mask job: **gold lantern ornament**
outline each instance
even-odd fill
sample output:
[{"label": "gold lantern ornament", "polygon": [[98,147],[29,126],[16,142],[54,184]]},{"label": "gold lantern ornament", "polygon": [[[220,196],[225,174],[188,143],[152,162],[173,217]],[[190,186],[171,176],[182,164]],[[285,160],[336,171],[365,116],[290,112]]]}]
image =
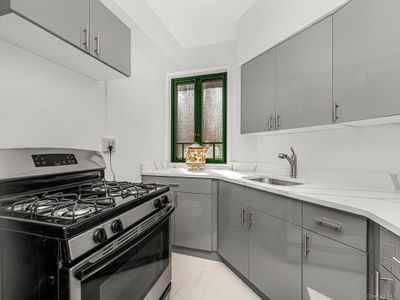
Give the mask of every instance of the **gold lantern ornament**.
[{"label": "gold lantern ornament", "polygon": [[202,170],[205,168],[206,162],[206,157],[209,146],[203,146],[195,143],[191,145],[186,148],[185,152],[186,163],[188,170],[193,171],[198,170]]}]

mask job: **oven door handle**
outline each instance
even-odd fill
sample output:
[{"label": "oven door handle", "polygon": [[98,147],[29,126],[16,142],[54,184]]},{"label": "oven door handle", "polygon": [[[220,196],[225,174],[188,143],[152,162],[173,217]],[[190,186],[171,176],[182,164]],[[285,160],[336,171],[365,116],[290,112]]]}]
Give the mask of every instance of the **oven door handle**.
[{"label": "oven door handle", "polygon": [[78,280],[83,281],[90,277],[105,267],[125,254],[131,250],[155,231],[162,226],[164,222],[168,219],[175,209],[173,207],[162,219],[161,218],[155,227],[154,227],[138,240],[136,238],[134,243],[127,244],[116,251],[102,258],[95,262],[88,262],[81,267],[75,271],[74,275]]}]

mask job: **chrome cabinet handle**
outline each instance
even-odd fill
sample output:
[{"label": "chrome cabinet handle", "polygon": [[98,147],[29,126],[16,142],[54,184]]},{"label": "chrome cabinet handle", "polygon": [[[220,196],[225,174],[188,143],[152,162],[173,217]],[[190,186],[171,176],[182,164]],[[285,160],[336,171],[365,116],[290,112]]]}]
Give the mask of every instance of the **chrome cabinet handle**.
[{"label": "chrome cabinet handle", "polygon": [[332,229],[337,230],[339,231],[343,229],[342,225],[339,223],[328,219],[323,217],[319,218],[314,218],[314,221],[319,224],[322,225],[326,226]]},{"label": "chrome cabinet handle", "polygon": [[242,225],[246,223],[246,210],[247,209],[243,208],[241,210],[241,223]]},{"label": "chrome cabinet handle", "polygon": [[98,32],[96,37],[94,39],[96,43],[96,49],[95,47],[94,51],[98,56],[100,53],[100,33]]},{"label": "chrome cabinet handle", "polygon": [[304,256],[306,257],[310,254],[311,250],[310,246],[311,238],[308,234],[305,234],[304,237]]},{"label": "chrome cabinet handle", "polygon": [[276,129],[280,129],[281,125],[281,116],[278,114],[276,114]]},{"label": "chrome cabinet handle", "polygon": [[251,227],[254,223],[254,214],[253,212],[249,212],[248,215],[248,228],[252,228]]},{"label": "chrome cabinet handle", "polygon": [[179,207],[178,206],[178,196],[175,192],[174,196],[175,208]]},{"label": "chrome cabinet handle", "polygon": [[374,292],[374,298],[376,299],[380,299],[380,273],[379,271],[375,271],[375,281],[374,286],[375,284],[374,289],[375,289]]},{"label": "chrome cabinet handle", "polygon": [[400,264],[400,259],[397,258],[393,256],[392,259],[393,261],[399,264]]},{"label": "chrome cabinet handle", "polygon": [[170,186],[168,187],[177,187],[181,186],[177,183],[171,183],[166,185]]},{"label": "chrome cabinet handle", "polygon": [[273,129],[274,123],[274,119],[273,115],[270,115],[268,121],[268,129],[271,130]]},{"label": "chrome cabinet handle", "polygon": [[335,101],[334,100],[333,107],[333,123],[337,122],[338,118],[339,120],[338,112],[339,104]]},{"label": "chrome cabinet handle", "polygon": [[85,48],[88,49],[89,47],[89,27],[87,24],[86,28],[83,29],[84,39],[83,43],[82,43]]}]

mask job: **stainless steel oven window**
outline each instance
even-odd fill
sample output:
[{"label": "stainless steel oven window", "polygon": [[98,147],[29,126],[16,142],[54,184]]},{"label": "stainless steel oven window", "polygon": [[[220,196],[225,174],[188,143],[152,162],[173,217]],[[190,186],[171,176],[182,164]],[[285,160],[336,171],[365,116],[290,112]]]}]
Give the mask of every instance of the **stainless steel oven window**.
[{"label": "stainless steel oven window", "polygon": [[[91,263],[90,259],[70,274],[72,276],[80,278],[80,284],[73,287],[81,289],[78,291],[71,291],[71,300],[141,300],[146,296],[158,280],[165,272],[170,264],[170,245],[169,218],[168,218],[149,230],[144,236],[129,243],[120,249],[98,261]],[[70,279],[76,281],[75,277]]]}]

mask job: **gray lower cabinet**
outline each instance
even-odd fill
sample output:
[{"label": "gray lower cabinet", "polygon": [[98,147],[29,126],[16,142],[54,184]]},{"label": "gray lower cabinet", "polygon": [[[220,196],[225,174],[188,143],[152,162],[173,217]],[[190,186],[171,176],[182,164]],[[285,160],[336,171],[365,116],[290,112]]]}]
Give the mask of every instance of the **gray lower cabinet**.
[{"label": "gray lower cabinet", "polygon": [[[254,206],[282,216],[299,220],[293,210],[295,206],[291,203],[291,199],[277,198],[272,194],[226,182],[219,182],[218,212],[218,253],[245,277],[249,279],[258,289],[271,299],[294,300],[301,299],[301,276],[302,250],[301,227],[278,217],[254,208]],[[301,205],[299,201],[298,213],[301,217]]]},{"label": "gray lower cabinet", "polygon": [[301,282],[302,273],[302,250],[301,227],[295,225],[283,220],[261,212],[253,210],[252,213],[251,227],[249,241],[249,280],[259,288],[268,298],[276,300],[301,300],[302,280]]},{"label": "gray lower cabinet", "polygon": [[380,266],[379,271],[380,276],[379,279],[380,283],[379,284],[379,299],[390,300],[396,300],[400,299],[400,280],[397,278],[386,269],[382,266]]},{"label": "gray lower cabinet", "polygon": [[400,114],[400,39],[398,33],[400,26],[400,19],[398,15],[400,8],[400,1],[394,0],[353,0],[334,14],[333,23],[333,96],[340,106],[339,122],[344,122]]},{"label": "gray lower cabinet", "polygon": [[276,49],[271,50],[266,52],[249,62],[243,65],[241,71],[241,133],[251,133],[267,131],[274,129],[276,85]]},{"label": "gray lower cabinet", "polygon": [[130,33],[130,29],[121,21],[106,7],[98,0],[90,0],[90,29],[91,33],[90,50],[91,54],[110,66],[118,70],[128,76],[130,76],[130,69],[131,65],[130,60]]},{"label": "gray lower cabinet", "polygon": [[367,281],[367,253],[356,249],[331,239],[304,229],[304,237],[303,282],[303,300],[323,299],[346,300],[365,300],[367,296],[367,289],[366,285]]},{"label": "gray lower cabinet", "polygon": [[11,0],[10,2],[11,8],[31,20],[67,41],[84,50],[89,51],[86,37],[89,33],[89,0],[37,0],[33,1],[21,0]]},{"label": "gray lower cabinet", "polygon": [[328,17],[286,41],[277,47],[277,85],[276,108],[278,117],[277,124],[277,129],[287,129],[319,125],[332,124],[332,17]]},{"label": "gray lower cabinet", "polygon": [[216,248],[217,239],[215,236],[217,232],[216,225],[217,227],[216,215],[217,205],[216,201],[217,193],[213,186],[218,184],[210,179],[186,178],[162,176],[142,176],[143,183],[155,183],[170,186],[170,198],[174,203],[175,207],[175,211],[172,218],[172,244],[176,246],[215,252]]},{"label": "gray lower cabinet", "polygon": [[211,204],[212,200],[211,195],[203,194],[195,194],[191,193],[175,192],[175,216],[174,220],[175,234],[175,245],[209,251],[212,251],[212,235]]},{"label": "gray lower cabinet", "polygon": [[218,192],[218,253],[225,259],[244,276],[248,277],[249,260],[248,251],[249,238],[248,227],[246,220],[246,211],[247,207],[244,201],[237,200],[232,189],[232,185],[224,182],[220,182]]}]

